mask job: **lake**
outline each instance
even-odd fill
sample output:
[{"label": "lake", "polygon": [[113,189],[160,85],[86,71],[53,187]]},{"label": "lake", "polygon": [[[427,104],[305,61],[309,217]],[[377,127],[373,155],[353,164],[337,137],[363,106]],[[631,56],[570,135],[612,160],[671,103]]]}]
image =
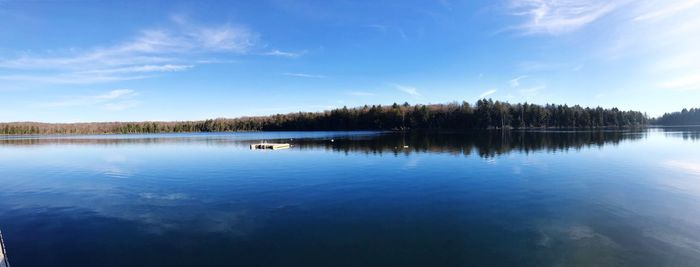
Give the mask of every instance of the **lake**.
[{"label": "lake", "polygon": [[[51,266],[494,266],[698,266],[700,262],[700,128],[654,128],[643,130],[568,131],[484,131],[440,133],[292,132],[63,136],[0,136],[0,226],[12,267]],[[293,147],[283,150],[250,150],[248,145],[261,141],[290,143]]]}]

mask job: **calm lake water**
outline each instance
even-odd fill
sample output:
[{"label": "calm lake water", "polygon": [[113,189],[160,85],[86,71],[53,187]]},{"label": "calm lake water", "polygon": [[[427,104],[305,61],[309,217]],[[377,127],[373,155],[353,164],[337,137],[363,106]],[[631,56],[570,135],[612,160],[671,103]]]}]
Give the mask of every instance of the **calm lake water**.
[{"label": "calm lake water", "polygon": [[[659,128],[639,131],[547,132],[489,132],[404,134],[361,132],[300,132],[46,137],[0,137],[0,225],[12,267],[54,266],[512,266],[700,266],[700,128]],[[249,150],[249,144],[262,140],[292,143],[292,149],[271,151]]]}]

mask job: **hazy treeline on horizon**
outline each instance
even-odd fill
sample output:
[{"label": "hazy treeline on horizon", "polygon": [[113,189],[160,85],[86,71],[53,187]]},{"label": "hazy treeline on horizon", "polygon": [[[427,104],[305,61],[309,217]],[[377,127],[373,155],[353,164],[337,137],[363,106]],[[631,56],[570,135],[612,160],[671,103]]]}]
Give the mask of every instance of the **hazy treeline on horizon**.
[{"label": "hazy treeline on horizon", "polygon": [[700,125],[700,108],[693,108],[689,110],[685,109],[679,112],[666,113],[662,116],[651,121],[653,124],[664,125]]}]

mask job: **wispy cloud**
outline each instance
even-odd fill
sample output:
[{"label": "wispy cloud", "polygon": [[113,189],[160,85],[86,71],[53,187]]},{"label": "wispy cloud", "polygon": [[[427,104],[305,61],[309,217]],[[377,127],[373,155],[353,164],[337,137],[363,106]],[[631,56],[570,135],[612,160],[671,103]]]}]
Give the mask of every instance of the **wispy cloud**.
[{"label": "wispy cloud", "polygon": [[126,109],[137,106],[140,102],[135,99],[138,94],[134,90],[128,89],[118,89],[99,94],[76,96],[72,96],[64,100],[36,104],[35,106],[42,108],[53,108],[76,107],[90,106],[93,107],[100,107],[106,110],[117,111]]},{"label": "wispy cloud", "polygon": [[493,94],[497,92],[497,89],[491,89],[489,90],[488,90],[484,92],[479,95],[479,99],[481,99]]},{"label": "wispy cloud", "polygon": [[421,97],[422,95],[418,92],[417,88],[409,86],[402,85],[398,84],[393,84],[391,85],[400,91],[401,91],[414,97]]},{"label": "wispy cloud", "polygon": [[700,10],[700,0],[649,0],[637,1],[617,0],[625,4],[624,8],[619,8],[616,12],[615,22],[605,26],[610,29],[595,34],[602,36],[601,40],[608,40],[597,47],[596,57],[606,63],[614,61],[625,64],[630,63],[626,68],[630,70],[640,71],[639,76],[645,78],[638,80],[642,83],[637,87],[652,87],[677,93],[690,90],[695,90],[700,87],[697,76],[700,69],[700,53],[696,47],[700,47],[700,19],[697,15]]},{"label": "wispy cloud", "polygon": [[664,6],[651,6],[648,10],[634,18],[635,21],[639,21],[661,19],[668,17],[691,8],[700,4],[700,0],[683,0],[671,1],[665,0],[663,2]]},{"label": "wispy cloud", "polygon": [[381,24],[368,24],[370,25],[366,25],[366,27],[382,32],[385,32],[389,27],[389,26]]},{"label": "wispy cloud", "polygon": [[546,86],[544,85],[538,85],[540,86],[536,86],[525,88],[519,89],[518,92],[521,95],[527,97],[532,97],[538,95],[542,90],[546,89]]},{"label": "wispy cloud", "polygon": [[193,65],[186,65],[168,64],[163,65],[150,65],[132,66],[117,68],[104,69],[90,70],[80,72],[78,73],[95,74],[103,74],[126,73],[136,73],[159,72],[174,72],[187,70],[193,68]]},{"label": "wispy cloud", "polygon": [[371,92],[359,91],[350,91],[346,93],[349,95],[356,96],[367,97],[372,96],[376,96],[376,94]]},{"label": "wispy cloud", "polygon": [[142,79],[155,77],[151,75],[104,75],[100,74],[96,75],[87,73],[61,73],[59,74],[37,74],[27,75],[23,74],[11,75],[4,75],[0,76],[0,81],[11,81],[24,82],[39,83],[62,84],[85,84],[106,83]]},{"label": "wispy cloud", "polygon": [[41,56],[33,55],[26,55],[18,58],[6,60],[0,60],[0,68],[23,69],[85,69],[98,67],[149,64],[154,64],[175,61],[184,54],[208,52],[224,52],[243,53],[249,50],[255,42],[257,36],[241,26],[233,26],[227,25],[210,27],[187,25],[181,25],[173,29],[155,29],[145,30],[131,40],[111,47],[86,49],[82,51],[65,53],[71,55],[59,56],[45,55]]},{"label": "wispy cloud", "polygon": [[116,89],[118,90],[113,90],[107,93],[99,95],[94,96],[95,99],[102,100],[113,100],[126,97],[135,96],[136,94],[133,90],[129,89]]},{"label": "wispy cloud", "polygon": [[300,56],[305,53],[303,52],[293,52],[277,50],[273,50],[263,53],[263,55],[271,56],[286,57],[291,58],[295,58]]},{"label": "wispy cloud", "polygon": [[637,9],[636,16],[620,35],[629,40],[629,45],[619,52],[631,58],[643,54],[646,59],[647,68],[649,72],[648,77],[656,80],[656,88],[682,93],[688,91],[700,90],[700,53],[696,47],[700,47],[700,19],[697,15],[700,10],[700,0],[649,0]]},{"label": "wispy cloud", "polygon": [[664,89],[668,89],[685,91],[692,90],[700,90],[700,72],[695,73],[682,76],[672,79],[664,81],[658,84],[658,87]]},{"label": "wispy cloud", "polygon": [[402,28],[394,26],[381,24],[370,24],[365,26],[376,31],[383,34],[389,34],[398,35],[402,40],[406,40],[409,38],[408,37]]},{"label": "wispy cloud", "polygon": [[[227,23],[219,25],[203,25],[193,22],[182,16],[173,16],[171,26],[143,30],[128,40],[114,45],[100,46],[82,49],[56,50],[52,52],[24,54],[16,57],[0,57],[0,68],[14,72],[0,78],[6,80],[33,82],[83,84],[139,79],[153,77],[155,73],[183,71],[193,68],[195,64],[200,64],[202,57],[221,56],[226,57],[231,55],[246,54],[255,48],[259,38],[258,35],[244,26]],[[281,55],[296,56],[292,54],[276,50]]]},{"label": "wispy cloud", "polygon": [[522,75],[524,76],[521,76],[514,78],[509,81],[510,86],[514,88],[519,87],[520,85],[520,80],[527,78],[529,76]]},{"label": "wispy cloud", "polygon": [[698,68],[700,65],[700,51],[695,50],[691,51],[679,51],[680,53],[669,55],[658,60],[652,65],[651,70],[657,72],[672,72],[685,70],[690,69]]},{"label": "wispy cloud", "polygon": [[98,69],[81,71],[67,72],[53,72],[49,73],[43,72],[36,74],[26,74],[0,75],[0,80],[9,81],[15,81],[39,83],[66,84],[85,84],[104,83],[121,81],[142,79],[154,77],[155,73],[164,72],[176,72],[191,69],[194,65],[180,65],[166,64],[164,65],[151,65],[131,66],[114,68]]},{"label": "wispy cloud", "polygon": [[518,71],[527,72],[543,72],[559,70],[566,69],[571,69],[575,67],[565,63],[559,62],[534,61],[524,61],[519,63],[518,63],[517,67]]},{"label": "wispy cloud", "polygon": [[595,0],[515,0],[511,2],[511,7],[515,15],[524,17],[526,21],[515,27],[529,34],[561,34],[573,31],[581,28],[593,22],[614,10],[617,6],[615,1]]},{"label": "wispy cloud", "polygon": [[315,74],[299,73],[282,73],[282,75],[295,77],[308,78],[326,78],[327,76]]}]

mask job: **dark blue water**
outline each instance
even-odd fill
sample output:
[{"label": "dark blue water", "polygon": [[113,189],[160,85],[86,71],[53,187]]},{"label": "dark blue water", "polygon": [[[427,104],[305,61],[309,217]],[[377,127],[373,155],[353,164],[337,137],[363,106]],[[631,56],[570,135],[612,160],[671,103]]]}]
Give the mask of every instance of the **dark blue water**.
[{"label": "dark blue water", "polygon": [[[12,267],[47,266],[594,266],[698,266],[700,262],[700,130],[691,128],[671,128],[636,131],[576,131],[431,133],[402,134],[361,132],[269,133],[37,137],[0,137],[0,224]],[[292,149],[271,151],[249,150],[249,144],[262,140],[291,142]]]}]

